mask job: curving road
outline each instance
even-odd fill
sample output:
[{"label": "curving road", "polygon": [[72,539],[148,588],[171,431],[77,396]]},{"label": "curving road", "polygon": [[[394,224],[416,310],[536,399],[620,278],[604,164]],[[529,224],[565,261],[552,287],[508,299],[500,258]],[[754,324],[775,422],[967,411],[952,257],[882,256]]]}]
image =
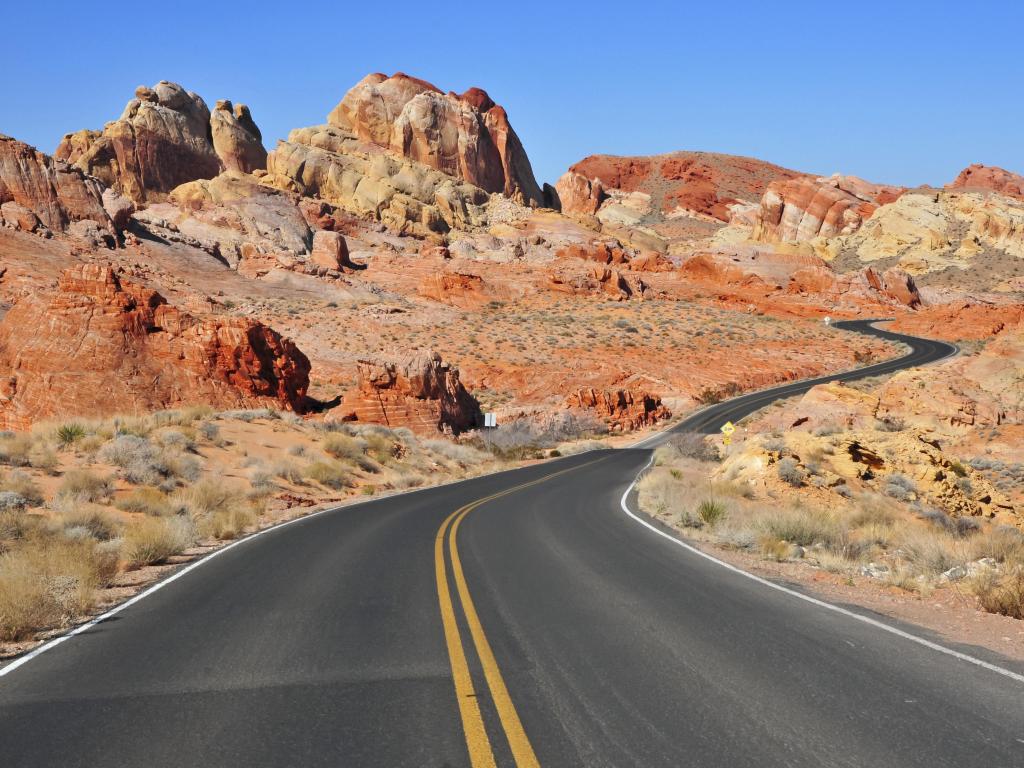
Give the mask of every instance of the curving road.
[{"label": "curving road", "polygon": [[[1024,679],[1010,661],[984,656],[996,669],[938,650],[729,570],[644,527],[621,509],[619,500],[651,456],[648,448],[602,451],[332,511],[266,532],[221,553],[145,598],[0,677],[0,762],[5,766],[697,766],[1024,766]],[[674,428],[707,430],[811,385],[800,382],[705,409]],[[938,359],[955,350],[937,342],[898,337],[913,348],[909,356],[858,372],[869,376]]]}]

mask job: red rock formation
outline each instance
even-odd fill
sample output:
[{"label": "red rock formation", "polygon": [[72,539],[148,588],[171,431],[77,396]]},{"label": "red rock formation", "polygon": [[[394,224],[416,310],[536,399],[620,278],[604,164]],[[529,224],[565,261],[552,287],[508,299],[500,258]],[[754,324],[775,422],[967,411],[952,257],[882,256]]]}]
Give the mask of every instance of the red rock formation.
[{"label": "red rock formation", "polygon": [[346,393],[341,406],[346,420],[384,424],[393,427],[407,427],[416,432],[430,434],[439,431],[458,433],[477,425],[480,417],[480,406],[461,384],[458,370],[443,362],[439,354],[430,350],[421,350],[396,359],[374,357],[358,361],[358,383],[356,388]]},{"label": "red rock formation", "polygon": [[55,232],[64,232],[73,221],[93,220],[101,227],[115,233],[117,228],[104,207],[103,186],[79,170],[40,152],[24,143],[0,134],[0,204],[4,205],[4,220],[10,215],[14,225],[31,232],[39,226],[33,220]]},{"label": "red rock formation", "polygon": [[251,407],[272,405],[301,411],[305,408],[310,362],[291,342],[255,320],[239,318],[199,320],[171,306],[156,292],[118,279],[111,267],[85,263],[63,272],[56,293],[30,295],[15,304],[0,323],[0,422],[7,428],[23,429],[37,420],[71,417],[97,417],[203,403],[219,407]]},{"label": "red rock formation", "polygon": [[86,130],[64,136],[55,153],[56,157],[73,164],[138,203],[159,202],[175,187],[199,179],[211,179],[226,169],[249,171],[266,166],[266,153],[262,146],[260,134],[244,104],[233,110],[230,102],[220,102],[213,118],[204,100],[176,83],[161,81],[152,88],[140,86],[119,119],[108,123],[101,132]]},{"label": "red rock formation", "polygon": [[815,179],[807,177],[771,183],[761,199],[760,208],[756,213],[752,239],[766,242],[804,242],[819,237],[830,237],[854,233],[879,205],[894,201],[902,193],[902,189],[871,184],[855,177],[838,175]]},{"label": "red rock formation", "polygon": [[613,267],[600,264],[592,264],[581,269],[571,265],[557,266],[549,270],[544,285],[547,289],[572,295],[602,295],[617,301],[624,301],[633,297],[642,298],[648,286],[636,276],[627,276]]},{"label": "red rock formation", "polygon": [[618,245],[605,242],[597,242],[588,244],[573,243],[559,249],[556,253],[556,258],[575,258],[587,261],[592,261],[602,264],[627,265],[630,261],[630,255]]},{"label": "red rock formation", "polygon": [[484,279],[478,275],[455,271],[438,271],[426,275],[417,287],[417,293],[425,298],[463,308],[470,308],[477,307],[486,302],[487,298],[484,292]]},{"label": "red rock formation", "polygon": [[322,230],[314,233],[310,259],[313,264],[332,270],[340,271],[353,266],[349,259],[349,252],[345,238],[338,232]]},{"label": "red rock formation", "polygon": [[520,141],[510,124],[505,110],[494,103],[485,91],[474,87],[460,95],[450,92],[445,94],[430,83],[400,73],[390,76],[377,73],[367,76],[349,91],[328,117],[329,124],[353,131],[360,140],[375,144],[492,192],[501,193],[526,205],[544,206],[545,200]]},{"label": "red rock formation", "polygon": [[660,397],[646,392],[639,392],[627,389],[613,390],[599,390],[592,388],[581,388],[570,394],[566,402],[567,406],[571,408],[589,410],[606,422],[613,431],[629,431],[654,424],[658,421],[670,417],[671,413],[662,403]]},{"label": "red rock formation", "polygon": [[985,166],[981,164],[972,164],[963,170],[954,181],[946,186],[951,189],[972,189],[991,190],[1010,197],[1024,200],[1024,176],[993,166]]},{"label": "red rock formation", "polygon": [[603,155],[590,156],[572,166],[557,184],[563,210],[568,213],[595,213],[610,189],[627,193],[636,191],[651,194],[653,208],[668,213],[678,208],[727,223],[730,215],[729,206],[739,201],[754,202],[760,198],[772,180],[799,178],[804,174],[756,159],[706,152],[678,152],[659,156],[620,157]]}]

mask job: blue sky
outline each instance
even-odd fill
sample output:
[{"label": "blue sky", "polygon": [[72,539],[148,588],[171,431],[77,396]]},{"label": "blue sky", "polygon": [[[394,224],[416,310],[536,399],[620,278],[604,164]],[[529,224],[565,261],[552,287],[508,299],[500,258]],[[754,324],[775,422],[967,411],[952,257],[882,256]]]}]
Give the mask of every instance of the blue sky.
[{"label": "blue sky", "polygon": [[220,97],[248,103],[270,149],[290,128],[320,123],[352,84],[370,71],[406,71],[449,91],[479,85],[505,106],[541,180],[554,181],[571,163],[591,153],[650,154],[683,148],[749,155],[805,171],[853,173],[877,182],[942,185],[972,161],[1024,171],[1024,2],[874,1],[847,2],[547,3],[308,3],[214,2],[68,4],[44,1],[10,3],[4,12],[5,66],[0,69],[0,130],[51,152],[64,133],[116,119],[137,85],[175,79],[211,103]]}]

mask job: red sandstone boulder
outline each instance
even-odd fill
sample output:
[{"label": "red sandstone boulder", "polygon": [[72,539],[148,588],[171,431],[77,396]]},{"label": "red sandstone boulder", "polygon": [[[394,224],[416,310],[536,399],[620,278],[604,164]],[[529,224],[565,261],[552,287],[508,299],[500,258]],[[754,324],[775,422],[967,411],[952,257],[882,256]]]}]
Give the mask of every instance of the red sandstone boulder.
[{"label": "red sandstone boulder", "polygon": [[158,293],[128,282],[122,283],[110,267],[86,263],[63,272],[56,293],[30,295],[17,302],[0,323],[0,425],[21,430],[38,420],[76,416],[97,417],[194,404],[231,408],[267,406],[286,407],[300,412],[305,409],[310,363],[291,341],[255,320],[240,318],[199,319],[168,305]]},{"label": "red sandstone boulder", "polygon": [[346,420],[384,424],[391,427],[407,427],[418,433],[450,432],[456,434],[476,426],[480,418],[479,404],[460,382],[458,369],[442,361],[439,354],[430,350],[419,350],[394,359],[380,356],[363,359],[358,362],[358,383],[356,388],[345,394],[342,403]]},{"label": "red sandstone boulder", "polygon": [[613,390],[599,390],[592,388],[581,388],[570,394],[566,402],[567,406],[571,408],[588,410],[606,422],[612,431],[629,431],[654,424],[658,421],[670,417],[671,413],[662,403],[660,397],[646,392],[637,392],[627,389]]},{"label": "red sandstone boulder", "polygon": [[487,296],[484,291],[485,286],[483,278],[478,275],[451,270],[433,272],[425,276],[417,287],[417,293],[425,298],[465,309],[478,307],[487,301]]},{"label": "red sandstone boulder", "polygon": [[349,91],[328,117],[329,124],[353,131],[358,138],[419,162],[493,193],[501,193],[525,205],[545,206],[545,197],[537,183],[525,152],[504,111],[480,88],[472,88],[460,95],[442,92],[430,83],[399,73],[389,77],[377,72],[367,76]]},{"label": "red sandstone boulder", "polygon": [[314,233],[310,260],[315,264],[328,269],[340,271],[347,267],[353,266],[349,260],[349,253],[346,240],[339,232],[321,230]]},{"label": "red sandstone boulder", "polygon": [[104,190],[101,184],[78,169],[38,151],[25,143],[0,134],[0,203],[3,207],[3,218],[8,225],[32,231],[41,225],[54,232],[65,232],[74,221],[90,220],[113,235],[118,229],[104,206]]},{"label": "red sandstone boulder", "polygon": [[946,188],[972,190],[976,189],[985,190],[991,190],[1010,197],[1024,200],[1024,176],[997,167],[978,164],[972,164],[963,170],[952,183],[948,184]]}]

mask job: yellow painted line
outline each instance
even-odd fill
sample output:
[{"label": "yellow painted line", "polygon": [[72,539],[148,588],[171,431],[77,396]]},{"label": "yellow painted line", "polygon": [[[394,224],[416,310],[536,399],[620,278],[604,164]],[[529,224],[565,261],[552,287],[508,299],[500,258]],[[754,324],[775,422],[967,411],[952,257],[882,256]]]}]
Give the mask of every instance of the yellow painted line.
[{"label": "yellow painted line", "polygon": [[459,706],[472,766],[495,766],[493,751],[485,729],[467,663],[447,580],[442,542],[447,532],[453,573],[463,610],[496,708],[517,768],[539,768],[539,764],[511,698],[469,592],[457,547],[457,531],[463,519],[473,510],[490,501],[541,483],[555,477],[602,461],[602,458],[550,474],[474,501],[456,510],[443,521],[435,541],[435,567],[442,618]]},{"label": "yellow painted line", "polygon": [[438,532],[435,542],[435,567],[441,615],[457,700],[472,768],[495,768],[493,751],[483,721],[464,651],[449,590],[445,566],[443,543],[448,525],[458,512],[447,517]]}]

